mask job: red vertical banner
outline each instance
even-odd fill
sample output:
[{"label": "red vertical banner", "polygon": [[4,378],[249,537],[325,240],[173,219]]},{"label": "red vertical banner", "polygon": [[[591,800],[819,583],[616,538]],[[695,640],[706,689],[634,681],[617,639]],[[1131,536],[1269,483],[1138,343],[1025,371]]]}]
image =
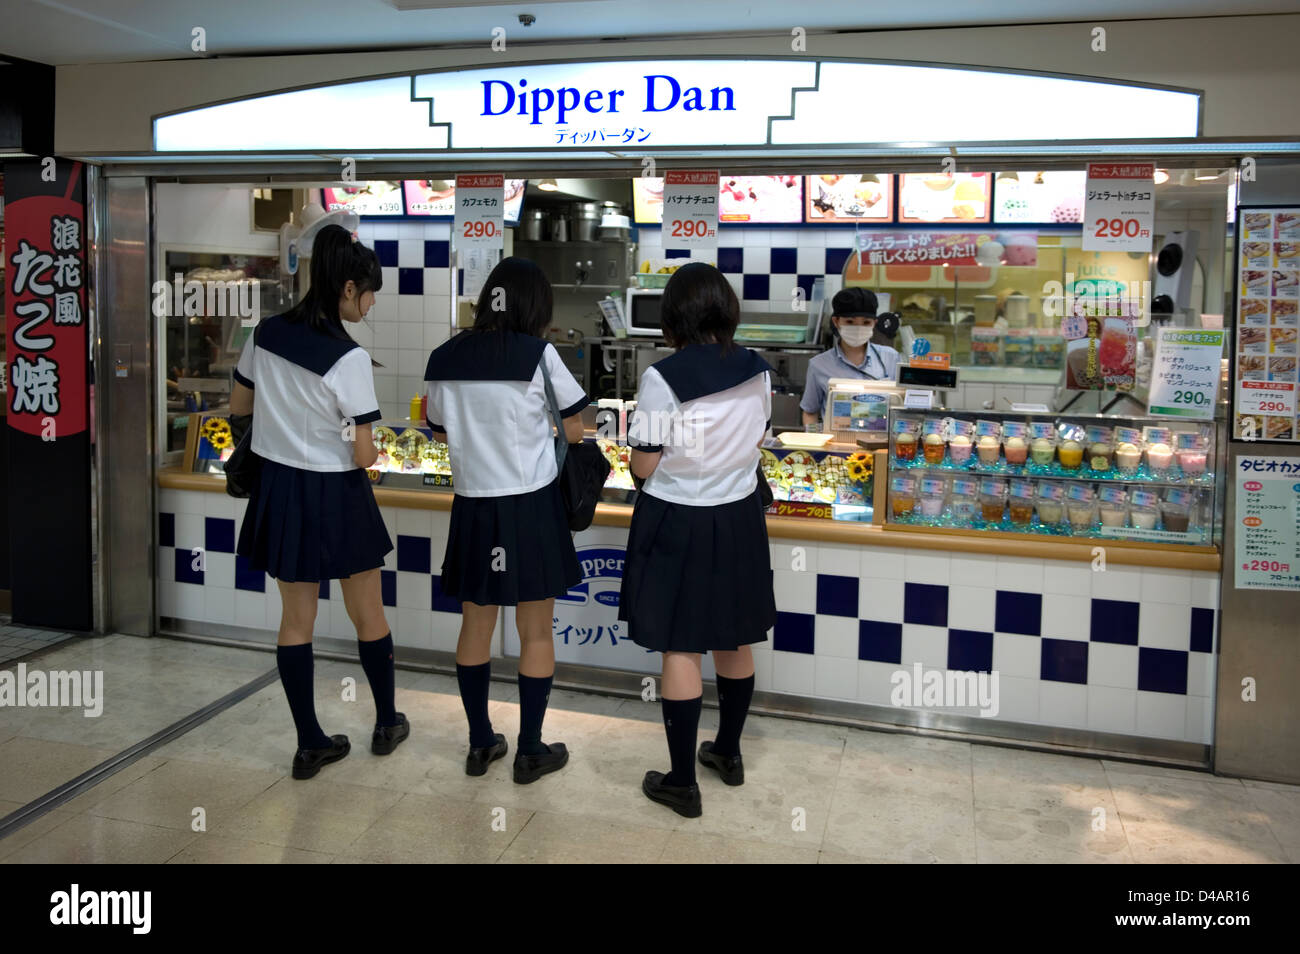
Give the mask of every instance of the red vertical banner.
[{"label": "red vertical banner", "polygon": [[26,195],[22,190],[34,171],[39,183],[41,167],[11,171],[6,212],[5,251],[8,307],[6,323],[10,427],[31,435],[52,434],[56,439],[85,432],[88,418],[87,367],[85,209],[81,196],[83,172],[81,163],[56,163],[50,191]]},{"label": "red vertical banner", "polygon": [[93,626],[90,476],[88,287],[90,280],[83,163],[59,160],[24,160],[5,164],[6,194],[4,257],[8,455],[8,495],[13,622],[85,630]]}]

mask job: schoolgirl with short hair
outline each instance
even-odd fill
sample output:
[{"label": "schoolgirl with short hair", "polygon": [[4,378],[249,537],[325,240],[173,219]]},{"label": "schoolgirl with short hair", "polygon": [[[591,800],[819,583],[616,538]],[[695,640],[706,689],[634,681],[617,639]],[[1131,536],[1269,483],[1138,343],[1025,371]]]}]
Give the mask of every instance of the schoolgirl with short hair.
[{"label": "schoolgirl with short hair", "polygon": [[456,654],[458,683],[470,730],[466,773],[476,777],[509,751],[504,734],[494,732],[488,713],[491,638],[501,606],[514,606],[521,646],[518,674],[520,724],[513,770],[514,782],[525,784],[564,766],[569,758],[564,743],[542,743],[542,727],[554,673],[553,601],[582,579],[559,488],[554,436],[543,379],[549,374],[558,402],[566,439],[573,444],[583,439],[581,412],[590,401],[544,336],[551,323],[552,289],[541,269],[529,260],[505,257],[489,275],[476,304],[474,324],[432,352],[425,370],[428,420],[436,438],[448,442],[455,491],[441,578],[443,592],[462,601],[462,621]]},{"label": "schoolgirl with short hair", "polygon": [[264,570],[278,585],[283,609],[277,643],[277,667],[297,730],[299,744],[291,766],[294,779],[312,778],[322,766],[346,757],[351,748],[346,734],[325,735],[318,722],[314,708],[312,639],[321,581],[338,580],[348,614],[357,630],[359,656],[375,700],[376,714],[371,750],[386,756],[410,734],[406,715],[395,711],[393,643],[382,605],[380,568],[393,546],[378,509],[365,469],[378,458],[370,428],[381,417],[370,357],[348,334],[343,323],[363,320],[383,282],[377,256],[343,228],[331,224],[316,234],[312,250],[309,290],[289,312],[263,320],[245,344],[235,371],[230,407],[233,414],[253,414],[251,450],[264,460],[257,483],[251,490],[236,550],[256,570]]},{"label": "schoolgirl with short hair", "polygon": [[[759,447],[771,424],[770,367],[754,352],[732,343],[739,320],[739,303],[724,275],[704,262],[682,266],[667,282],[660,305],[664,337],[676,352],[648,367],[641,377],[636,408],[628,429],[632,473],[643,481],[631,518],[618,615],[629,623],[629,637],[640,646],[663,653],[662,707],[672,771],[647,771],[641,788],[648,797],[689,818],[703,813],[694,760],[717,771],[727,785],[742,785],[744,776],[739,742],[754,688],[754,665],[750,645],[765,640],[776,614],[765,518],[758,487]],[[716,738],[694,749],[702,703],[702,655],[712,651],[717,677],[721,721]]]}]

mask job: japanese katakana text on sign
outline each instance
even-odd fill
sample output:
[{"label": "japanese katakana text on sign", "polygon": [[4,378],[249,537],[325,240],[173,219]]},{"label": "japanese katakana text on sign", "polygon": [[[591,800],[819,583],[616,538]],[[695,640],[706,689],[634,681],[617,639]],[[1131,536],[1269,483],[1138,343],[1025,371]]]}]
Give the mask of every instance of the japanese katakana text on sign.
[{"label": "japanese katakana text on sign", "polygon": [[455,195],[454,243],[458,249],[475,248],[488,248],[500,250],[503,246],[504,234],[504,176],[499,174],[457,175]]},{"label": "japanese katakana text on sign", "polygon": [[1149,415],[1212,420],[1217,399],[1224,334],[1222,330],[1161,329],[1157,342],[1148,399]]},{"label": "japanese katakana text on sign", "polygon": [[719,175],[718,171],[670,171],[665,174],[663,197],[663,248],[668,249],[715,249],[717,245]]},{"label": "japanese katakana text on sign", "polygon": [[1110,251],[1149,252],[1152,248],[1155,207],[1154,184],[1154,164],[1114,163],[1089,163],[1086,189],[1082,248],[1086,251]]},{"label": "japanese katakana text on sign", "polygon": [[1235,507],[1235,566],[1233,572],[1236,588],[1300,591],[1300,458],[1240,455],[1234,459]]}]

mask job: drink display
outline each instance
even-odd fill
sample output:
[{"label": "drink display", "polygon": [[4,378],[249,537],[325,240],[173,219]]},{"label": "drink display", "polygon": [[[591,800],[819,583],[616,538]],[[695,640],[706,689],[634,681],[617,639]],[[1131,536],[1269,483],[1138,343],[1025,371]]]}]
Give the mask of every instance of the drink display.
[{"label": "drink display", "polygon": [[952,411],[918,412],[891,408],[889,427],[894,439],[889,462],[891,477],[908,476],[914,481],[893,491],[887,523],[1010,533],[1129,540],[1151,543],[1206,545],[1215,543],[1214,424],[1045,414]]}]

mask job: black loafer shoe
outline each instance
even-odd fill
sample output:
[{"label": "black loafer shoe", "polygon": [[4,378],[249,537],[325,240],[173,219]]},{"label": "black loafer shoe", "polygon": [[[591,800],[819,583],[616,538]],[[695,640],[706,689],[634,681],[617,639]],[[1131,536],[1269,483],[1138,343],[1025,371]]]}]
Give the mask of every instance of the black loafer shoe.
[{"label": "black loafer shoe", "polygon": [[731,756],[721,756],[713,752],[713,742],[707,741],[701,743],[698,753],[698,759],[700,763],[717,771],[724,783],[730,786],[738,786],[744,783],[744,772],[742,759],[741,755]]},{"label": "black loafer shoe", "polygon": [[292,764],[292,778],[299,780],[310,779],[316,775],[322,766],[343,759],[350,752],[350,743],[346,735],[339,734],[330,737],[332,745],[324,748],[298,749]]},{"label": "black loafer shoe", "polygon": [[529,784],[544,775],[558,770],[567,764],[569,754],[564,743],[557,742],[548,744],[549,753],[544,755],[525,755],[517,753],[514,761],[513,772],[513,780],[519,784]]},{"label": "black loafer shoe", "polygon": [[481,776],[485,774],[490,763],[505,756],[508,750],[508,745],[504,736],[500,733],[494,733],[494,745],[486,747],[470,748],[466,760],[466,774],[472,776]]},{"label": "black loafer shoe", "polygon": [[388,755],[403,741],[409,736],[410,729],[408,721],[404,713],[396,713],[398,721],[396,725],[390,726],[382,726],[376,725],[373,732],[371,751],[377,755]]},{"label": "black loafer shoe", "polygon": [[672,786],[664,784],[665,774],[657,771],[648,771],[643,780],[643,791],[651,800],[667,806],[683,817],[692,818],[700,817],[702,813],[702,803],[698,783],[687,786]]}]

